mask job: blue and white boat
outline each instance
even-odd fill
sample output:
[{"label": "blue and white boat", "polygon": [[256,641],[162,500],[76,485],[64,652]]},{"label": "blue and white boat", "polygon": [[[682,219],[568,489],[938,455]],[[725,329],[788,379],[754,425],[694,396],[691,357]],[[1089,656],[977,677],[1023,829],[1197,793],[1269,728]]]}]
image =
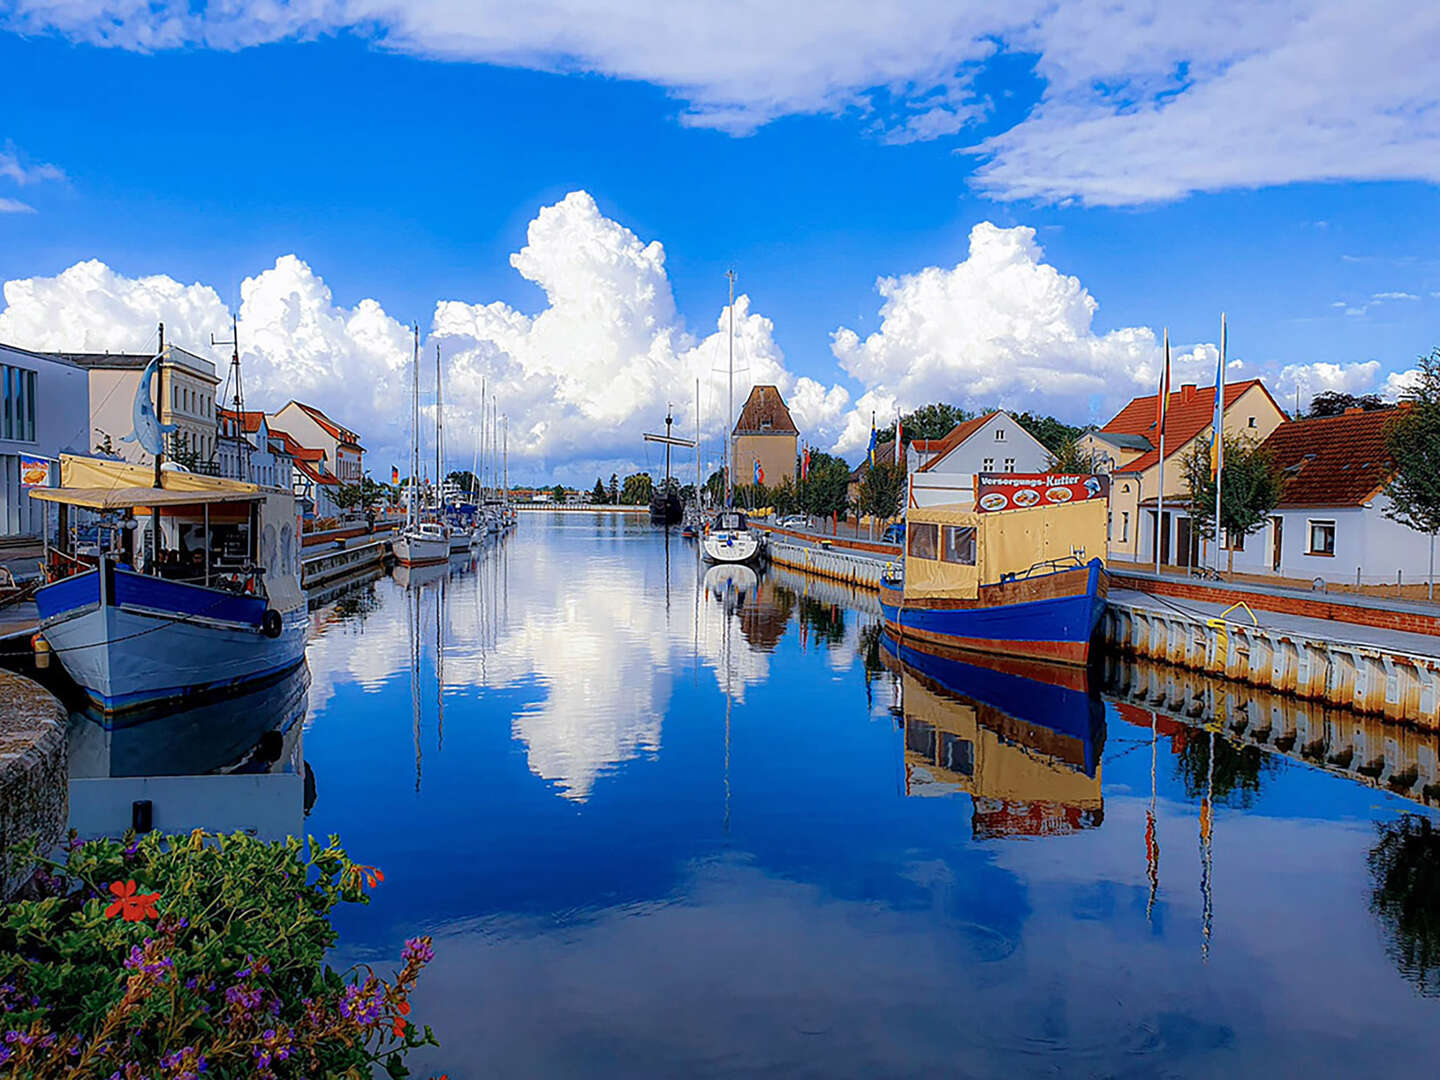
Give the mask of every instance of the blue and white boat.
[{"label": "blue and white boat", "polygon": [[64,669],[97,708],[108,713],[235,687],[287,671],[303,661],[309,622],[305,597],[299,583],[300,547],[293,495],[286,491],[177,471],[163,471],[161,487],[147,485],[151,470],[116,462],[61,456],[62,487],[32,491],[31,497],[71,507],[71,521],[89,515],[101,518],[99,550],[71,551],[67,536],[47,548],[48,582],[35,593],[42,636]]}]

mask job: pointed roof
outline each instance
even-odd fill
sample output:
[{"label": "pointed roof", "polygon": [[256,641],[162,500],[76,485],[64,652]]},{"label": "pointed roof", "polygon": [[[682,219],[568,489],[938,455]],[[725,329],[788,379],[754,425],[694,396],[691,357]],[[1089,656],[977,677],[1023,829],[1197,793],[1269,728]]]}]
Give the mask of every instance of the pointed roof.
[{"label": "pointed roof", "polygon": [[[241,427],[245,434],[253,434],[258,432],[262,423],[266,422],[266,415],[263,411],[245,410],[238,414],[241,419]],[[221,420],[234,420],[237,415],[235,411],[224,407],[220,407],[216,409],[217,418]]]},{"label": "pointed roof", "polygon": [[942,461],[945,456],[965,442],[993,417],[1000,414],[1000,409],[989,413],[958,423],[941,440],[929,440],[929,452],[934,455],[918,468],[917,472],[927,472]]},{"label": "pointed roof", "polygon": [[1351,409],[1339,415],[1290,421],[1277,428],[1262,445],[1271,452],[1284,478],[1280,507],[1360,506],[1376,497],[1394,473],[1395,466],[1386,445],[1386,428],[1406,407],[1372,410]]},{"label": "pointed roof", "polygon": [[798,430],[778,388],[773,385],[765,384],[753,386],[733,429],[733,435],[798,435]]},{"label": "pointed roof", "polygon": [[359,443],[358,434],[338,424],[327,416],[323,411],[316,407],[297,401],[292,402],[307,414],[340,444],[363,453],[365,449]]},{"label": "pointed roof", "polygon": [[[1214,385],[1202,388],[1186,383],[1178,391],[1171,391],[1168,401],[1165,437],[1165,458],[1169,460],[1212,423],[1215,392]],[[1096,433],[1102,437],[1111,435],[1142,436],[1154,445],[1160,442],[1155,421],[1158,394],[1135,398]],[[1274,401],[1260,379],[1253,379],[1226,384],[1223,407],[1227,411],[1251,388],[1258,387],[1281,415],[1286,415]],[[1159,457],[1158,449],[1151,449],[1135,460],[1118,469],[1117,473],[1140,473],[1158,463]]]}]

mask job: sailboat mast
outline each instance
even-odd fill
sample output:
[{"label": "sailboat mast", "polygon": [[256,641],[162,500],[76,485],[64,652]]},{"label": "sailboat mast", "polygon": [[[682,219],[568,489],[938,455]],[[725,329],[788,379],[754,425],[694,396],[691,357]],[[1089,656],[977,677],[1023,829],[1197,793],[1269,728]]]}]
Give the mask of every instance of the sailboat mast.
[{"label": "sailboat mast", "polygon": [[416,520],[415,493],[418,470],[418,442],[419,438],[418,407],[418,322],[414,327],[414,348],[412,362],[411,456],[409,475],[407,486],[406,519],[407,528],[414,525]]},{"label": "sailboat mast", "polygon": [[503,500],[508,506],[510,495],[510,488],[508,480],[508,413],[503,419]]},{"label": "sailboat mast", "polygon": [[729,280],[729,346],[727,413],[726,422],[725,501],[727,508],[733,504],[733,453],[732,434],[734,421],[733,402],[733,381],[734,367],[733,363],[734,329],[734,291],[736,274],[733,268],[726,272]]},{"label": "sailboat mast", "polygon": [[701,506],[701,460],[700,437],[700,381],[697,377],[695,392],[695,423],[696,427],[695,450],[695,467],[696,471],[695,494],[695,501],[697,514]]},{"label": "sailboat mast", "polygon": [[443,509],[443,456],[444,452],[443,437],[443,382],[441,366],[441,351],[437,342],[436,353],[436,395],[437,399],[436,420],[436,509]]}]

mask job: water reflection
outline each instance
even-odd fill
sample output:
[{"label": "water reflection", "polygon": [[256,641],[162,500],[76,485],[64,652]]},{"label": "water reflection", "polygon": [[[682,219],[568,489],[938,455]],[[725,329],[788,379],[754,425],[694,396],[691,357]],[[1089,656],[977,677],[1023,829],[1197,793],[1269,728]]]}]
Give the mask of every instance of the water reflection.
[{"label": "water reflection", "polygon": [[1388,953],[1403,975],[1425,996],[1440,996],[1440,834],[1431,819],[1409,813],[1395,821],[1377,823],[1377,841],[1367,858],[1372,877],[1371,910],[1381,919]]},{"label": "water reflection", "polygon": [[310,676],[304,663],[287,674],[249,688],[240,695],[212,696],[184,710],[127,715],[123,726],[108,726],[91,713],[73,713],[68,730],[70,825],[83,836],[120,835],[147,815],[153,828],[180,833],[197,827],[224,832],[246,830],[268,839],[304,834],[303,820],[315,802],[315,779],[303,757],[302,734]]}]

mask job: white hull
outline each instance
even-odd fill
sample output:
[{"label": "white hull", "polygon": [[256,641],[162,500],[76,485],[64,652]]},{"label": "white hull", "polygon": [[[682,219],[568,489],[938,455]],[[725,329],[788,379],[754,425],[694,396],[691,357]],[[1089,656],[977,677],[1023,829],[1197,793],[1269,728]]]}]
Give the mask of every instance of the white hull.
[{"label": "white hull", "polygon": [[239,685],[292,667],[302,661],[308,630],[308,613],[304,606],[282,613],[281,635],[272,639],[256,628],[226,627],[112,606],[95,606],[76,614],[47,623],[42,632],[70,676],[102,710],[112,711]]},{"label": "white hull", "polygon": [[705,558],[713,563],[747,563],[754,560],[759,554],[759,543],[754,533],[747,530],[728,532],[713,532],[705,537],[702,543],[702,551]]},{"label": "white hull", "polygon": [[411,566],[446,561],[450,553],[450,539],[445,536],[419,535],[403,532],[392,541],[392,546],[396,560],[402,564]]}]

